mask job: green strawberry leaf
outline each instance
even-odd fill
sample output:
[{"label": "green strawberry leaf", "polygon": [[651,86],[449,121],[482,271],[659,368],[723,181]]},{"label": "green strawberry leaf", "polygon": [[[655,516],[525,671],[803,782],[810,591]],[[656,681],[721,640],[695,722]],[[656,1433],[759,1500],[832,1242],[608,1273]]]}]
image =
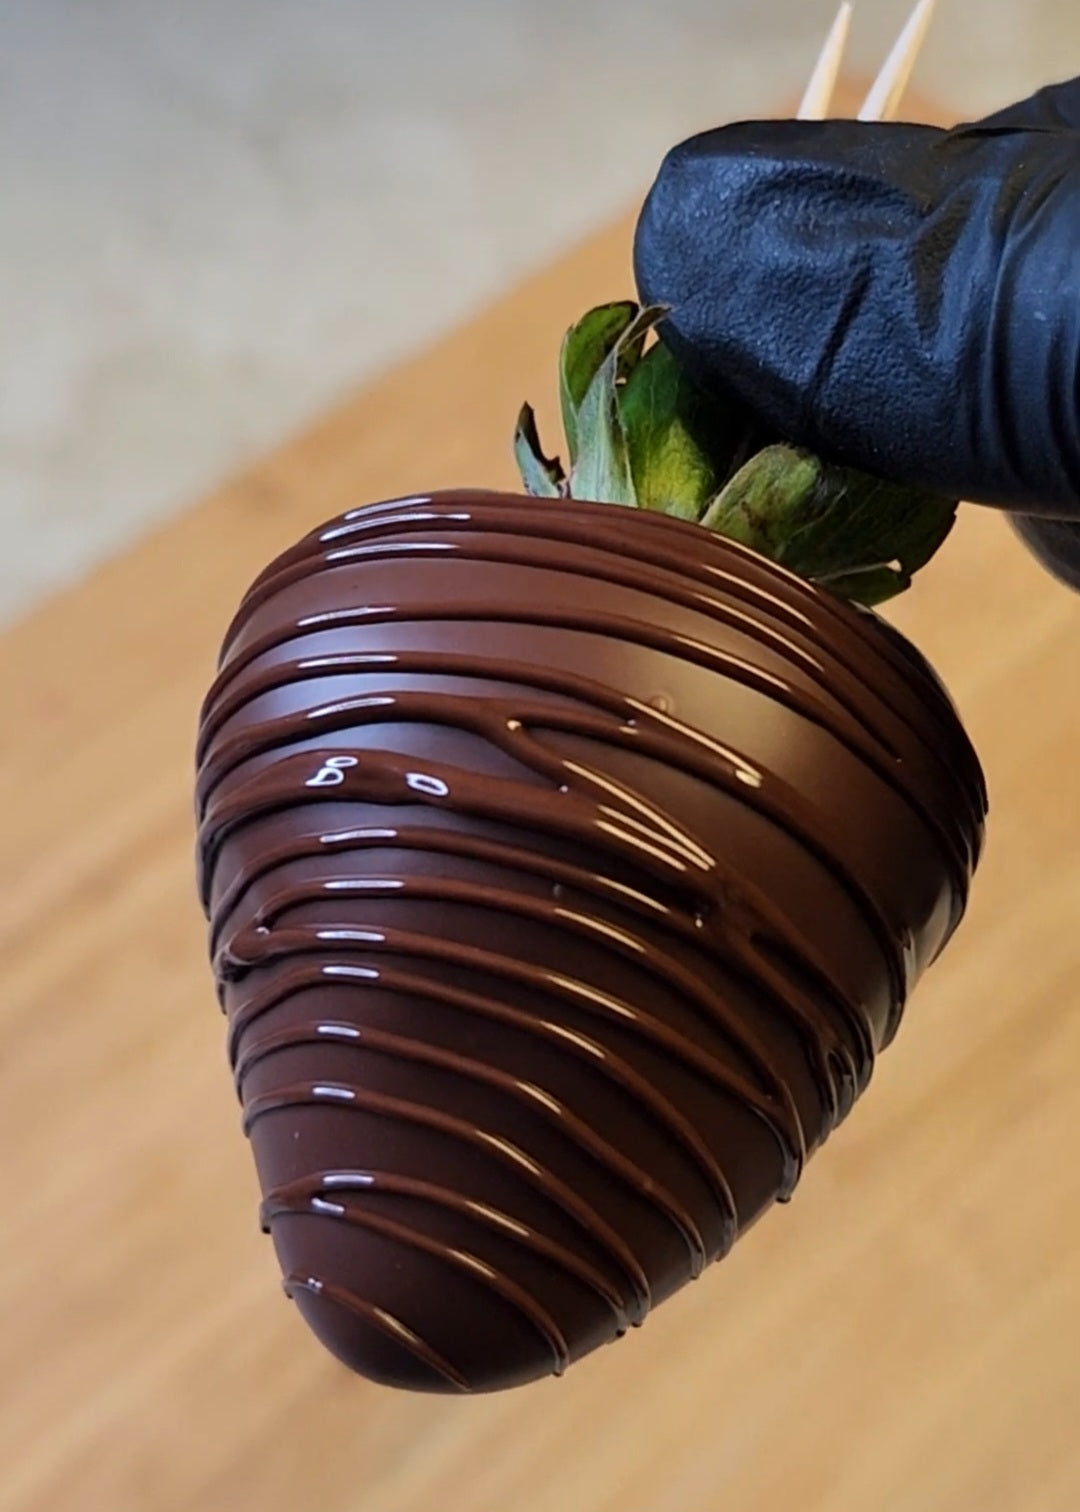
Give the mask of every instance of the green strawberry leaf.
[{"label": "green strawberry leaf", "polygon": [[739,471],[707,511],[702,523],[720,534],[739,540],[809,579],[862,602],[879,603],[905,590],[918,570],[932,557],[952,528],[958,503],[925,489],[887,483],[857,471],[832,465],[801,449],[777,444],[758,453]]},{"label": "green strawberry leaf", "polygon": [[803,527],[791,536],[778,559],[808,577],[835,587],[835,581],[853,572],[892,570],[894,587],[888,598],[908,588],[915,573],[926,564],[945,540],[954,524],[958,503],[928,490],[886,482],[852,469],[823,464],[817,507]]},{"label": "green strawberry leaf", "polygon": [[[726,439],[719,406],[712,404],[660,341],[644,355],[619,393],[619,404],[638,507],[663,512],[696,522],[720,482],[714,457],[717,440]],[[709,434],[710,447],[701,442],[704,433]]]},{"label": "green strawberry leaf", "polygon": [[812,454],[779,444],[765,448],[751,457],[734,475],[706,511],[701,522],[703,526],[727,538],[738,541],[776,560],[788,542],[817,513],[823,467]]},{"label": "green strawberry leaf", "polygon": [[833,578],[817,579],[819,583],[840,597],[870,607],[883,603],[905,591],[912,584],[910,575],[889,567],[873,567],[859,570]]},{"label": "green strawberry leaf", "polygon": [[650,331],[667,313],[661,306],[639,310],[614,343],[598,369],[578,409],[578,456],[571,474],[570,491],[574,498],[612,502],[634,506],[638,503],[630,465],[628,444],[619,408],[620,382],[624,374],[632,373],[640,361],[644,343]]},{"label": "green strawberry leaf", "polygon": [[562,345],[559,364],[561,409],[571,464],[577,461],[581,433],[578,412],[598,371],[620,338],[634,320],[639,308],[633,301],[621,301],[601,306],[591,311],[566,332]]},{"label": "green strawberry leaf", "polygon": [[564,497],[566,478],[559,458],[549,459],[544,455],[537,428],[534,410],[526,403],[520,413],[514,438],[515,455],[526,491],[532,496],[555,498]]}]

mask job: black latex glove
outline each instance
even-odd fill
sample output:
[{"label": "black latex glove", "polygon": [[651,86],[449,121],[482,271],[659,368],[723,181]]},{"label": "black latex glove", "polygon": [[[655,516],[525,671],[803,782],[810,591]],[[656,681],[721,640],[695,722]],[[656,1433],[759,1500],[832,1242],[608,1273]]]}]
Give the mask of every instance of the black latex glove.
[{"label": "black latex glove", "polygon": [[703,384],[739,397],[779,433],[828,457],[889,478],[1020,511],[1019,532],[1050,569],[1080,589],[1080,388],[1080,83],[1079,79],[1049,89],[986,120],[954,129],[844,121],[739,123],[697,136],[668,153],[638,222],[634,261],[642,301],[674,306],[663,337]]}]

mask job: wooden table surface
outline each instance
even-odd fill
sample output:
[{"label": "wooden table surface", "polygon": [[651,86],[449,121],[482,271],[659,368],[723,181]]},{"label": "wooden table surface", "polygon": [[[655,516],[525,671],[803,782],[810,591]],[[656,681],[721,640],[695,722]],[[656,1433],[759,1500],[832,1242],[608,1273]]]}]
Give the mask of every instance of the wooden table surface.
[{"label": "wooden table surface", "polygon": [[1080,852],[1079,602],[1036,569],[999,516],[969,509],[938,562],[891,614],[948,681],[987,768],[992,802],[989,849],[962,932],[920,989],[867,1097],[809,1170],[794,1203],[764,1220],[722,1265],[661,1309],[643,1330],[554,1381],[495,1398],[449,1400],[392,1394],[351,1377],[323,1352],[281,1296],[271,1245],[257,1232],[255,1180],[229,1080],[192,877],[191,753],[196,712],[224,625],[243,587],[268,557],[321,519],[368,499],[459,483],[512,484],[507,432],[525,395],[553,425],[553,361],[561,329],[590,303],[628,292],[629,221],[604,233],[233,483],[1,637],[0,1147],[4,1187],[0,1281],[0,1507],[25,1512],[353,1512],[707,1512],[1076,1512],[1080,1497]]}]

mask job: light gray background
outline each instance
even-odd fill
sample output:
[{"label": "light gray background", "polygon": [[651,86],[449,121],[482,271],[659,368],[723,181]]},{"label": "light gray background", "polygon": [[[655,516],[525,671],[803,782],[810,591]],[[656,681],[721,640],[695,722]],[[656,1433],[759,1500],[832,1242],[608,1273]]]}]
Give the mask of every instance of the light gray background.
[{"label": "light gray background", "polygon": [[[834,0],[178,0],[0,0],[0,619],[12,617],[285,435],[351,386],[452,324],[639,196],[669,144],[707,124],[764,111],[803,84],[835,9]],[[973,115],[1080,69],[1080,7],[1075,0],[942,0],[917,83]],[[880,61],[907,14],[909,0],[857,0],[852,62],[869,71]]]}]

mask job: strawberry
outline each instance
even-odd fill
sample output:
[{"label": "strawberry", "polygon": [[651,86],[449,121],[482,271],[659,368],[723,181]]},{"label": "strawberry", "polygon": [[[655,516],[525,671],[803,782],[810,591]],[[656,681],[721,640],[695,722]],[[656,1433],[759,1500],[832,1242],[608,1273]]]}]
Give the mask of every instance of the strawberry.
[{"label": "strawberry", "polygon": [[431,1391],[495,1390],[554,1372],[620,1334],[726,1251],[757,1216],[792,1195],[805,1164],[866,1088],[876,1057],[896,1033],[910,989],[957,928],[982,844],[987,801],[979,764],[947,694],[919,653],[865,606],[903,589],[949,532],[954,502],[899,490],[793,449],[695,388],[659,342],[646,345],[663,312],[620,303],[592,312],[567,335],[560,368],[569,468],[545,456],[526,406],[515,445],[529,497],[465,490],[364,506],[314,532],[264,570],[240,604],[202,713],[198,750],[200,880],[232,1063],[285,1286],[320,1339],[350,1366],[377,1381]]}]

